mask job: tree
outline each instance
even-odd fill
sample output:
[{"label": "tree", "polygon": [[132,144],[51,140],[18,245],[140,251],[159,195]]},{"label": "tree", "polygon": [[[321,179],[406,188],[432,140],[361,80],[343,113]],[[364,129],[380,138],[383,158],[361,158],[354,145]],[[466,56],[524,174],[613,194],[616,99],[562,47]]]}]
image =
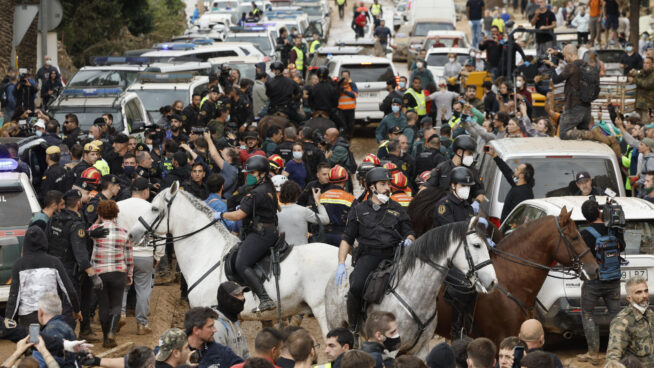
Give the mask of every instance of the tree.
[{"label": "tree", "polygon": [[630,29],[630,33],[629,42],[636,47],[637,52],[638,45],[639,39],[639,18],[640,4],[640,0],[629,0],[629,6],[630,10],[629,13]]}]

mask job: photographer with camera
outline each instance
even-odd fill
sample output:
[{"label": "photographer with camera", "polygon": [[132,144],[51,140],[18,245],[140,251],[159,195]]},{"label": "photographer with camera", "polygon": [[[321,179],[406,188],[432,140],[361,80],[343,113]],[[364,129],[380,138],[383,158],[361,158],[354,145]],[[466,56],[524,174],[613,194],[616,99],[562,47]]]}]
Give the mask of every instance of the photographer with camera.
[{"label": "photographer with camera", "polygon": [[21,74],[18,82],[14,91],[15,96],[16,100],[16,109],[22,108],[24,110],[35,111],[35,100],[38,89],[37,90],[36,84],[29,74],[25,73],[26,74]]},{"label": "photographer with camera", "polygon": [[602,297],[612,320],[620,310],[620,291],[621,265],[620,252],[625,251],[625,242],[623,236],[623,229],[625,222],[623,209],[614,200],[609,198],[601,208],[594,196],[592,196],[582,204],[582,213],[589,225],[580,232],[585,242],[594,256],[599,266],[599,279],[584,281],[581,290],[581,299],[582,321],[588,347],[588,352],[577,356],[579,362],[590,362],[595,365],[600,364],[599,351],[599,329],[593,315],[594,309]]}]

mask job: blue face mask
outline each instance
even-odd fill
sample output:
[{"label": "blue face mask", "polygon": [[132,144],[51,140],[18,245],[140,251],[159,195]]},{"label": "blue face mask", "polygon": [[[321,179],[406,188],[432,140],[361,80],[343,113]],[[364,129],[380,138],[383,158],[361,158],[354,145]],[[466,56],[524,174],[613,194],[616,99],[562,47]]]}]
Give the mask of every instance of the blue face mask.
[{"label": "blue face mask", "polygon": [[626,47],[626,52],[630,53],[631,51],[632,53],[633,49],[631,46],[627,46],[629,47]]},{"label": "blue face mask", "polygon": [[39,130],[37,130],[36,132],[35,130],[35,134],[37,137],[41,137],[43,134],[43,132]]},{"label": "blue face mask", "polygon": [[392,105],[392,109],[393,113],[398,113],[400,110],[400,106],[396,105]]},{"label": "blue face mask", "polygon": [[517,183],[519,179],[517,178],[519,177],[513,177],[513,182],[516,183]]},{"label": "blue face mask", "polygon": [[405,83],[403,82],[399,82],[399,84],[398,84],[400,88],[404,88],[405,87]]}]

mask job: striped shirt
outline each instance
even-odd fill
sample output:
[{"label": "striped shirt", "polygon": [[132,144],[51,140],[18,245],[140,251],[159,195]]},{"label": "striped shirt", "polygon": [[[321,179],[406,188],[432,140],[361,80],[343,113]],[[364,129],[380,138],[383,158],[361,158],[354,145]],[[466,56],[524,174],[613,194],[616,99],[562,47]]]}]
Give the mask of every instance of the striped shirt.
[{"label": "striped shirt", "polygon": [[93,225],[89,228],[89,232],[100,226],[104,226],[104,228],[109,230],[109,234],[104,238],[98,239],[94,239],[94,247],[92,257],[92,263],[96,273],[100,274],[105,273],[118,271],[119,272],[126,272],[130,278],[133,273],[134,264],[133,263],[133,251],[131,243],[128,240],[128,231],[118,226],[115,221],[105,220],[103,223]]}]

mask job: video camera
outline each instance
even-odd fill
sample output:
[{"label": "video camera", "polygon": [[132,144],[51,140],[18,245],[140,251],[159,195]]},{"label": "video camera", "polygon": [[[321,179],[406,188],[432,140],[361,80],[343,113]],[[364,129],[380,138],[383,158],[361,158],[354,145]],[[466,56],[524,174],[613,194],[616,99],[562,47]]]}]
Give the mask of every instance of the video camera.
[{"label": "video camera", "polygon": [[[623,230],[626,224],[626,221],[624,211],[621,205],[611,196],[607,196],[607,199],[605,204],[601,206],[602,216],[602,220],[605,226],[610,229],[619,230]],[[593,194],[588,199],[592,201],[597,202],[596,198]]]},{"label": "video camera", "polygon": [[207,127],[199,127],[195,126],[191,128],[192,133],[198,135],[202,135],[209,130],[208,129]]}]

